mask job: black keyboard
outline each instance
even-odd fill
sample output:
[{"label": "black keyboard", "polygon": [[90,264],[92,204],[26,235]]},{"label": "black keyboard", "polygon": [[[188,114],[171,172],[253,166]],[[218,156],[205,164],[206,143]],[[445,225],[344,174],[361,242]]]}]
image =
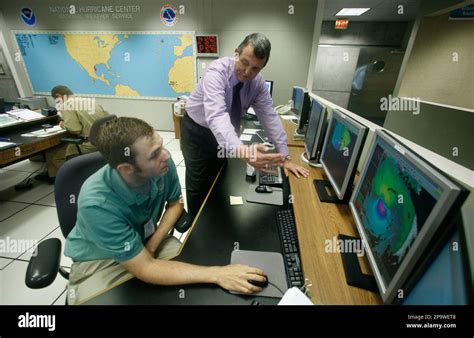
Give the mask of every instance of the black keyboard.
[{"label": "black keyboard", "polygon": [[259,175],[259,184],[262,185],[282,185],[283,181],[283,179],[281,167],[275,166],[277,167],[271,167],[268,169],[276,172],[276,174],[272,174],[260,172]]},{"label": "black keyboard", "polygon": [[277,223],[282,246],[282,252],[284,259],[288,285],[290,287],[296,287],[301,288],[304,284],[304,278],[302,269],[302,265],[300,261],[296,226],[292,210],[281,210],[277,212]]}]

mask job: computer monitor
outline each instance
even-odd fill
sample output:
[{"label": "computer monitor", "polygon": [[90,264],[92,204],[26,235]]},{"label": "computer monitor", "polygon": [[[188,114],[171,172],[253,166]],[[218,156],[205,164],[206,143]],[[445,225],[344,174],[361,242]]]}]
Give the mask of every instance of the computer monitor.
[{"label": "computer monitor", "polygon": [[[353,181],[362,149],[367,135],[368,128],[345,114],[337,110],[333,110],[332,116],[329,121],[326,135],[321,153],[320,160],[321,164],[329,181],[317,180],[314,183],[321,201],[331,203],[342,203],[346,204],[349,200],[352,189]],[[328,195],[326,187],[330,186],[334,189],[336,196],[332,196]]]},{"label": "computer monitor", "polygon": [[401,303],[404,305],[470,305],[474,304],[474,293],[472,272],[470,266],[465,235],[462,231],[456,231],[447,239],[449,239],[437,252],[435,257],[425,268],[420,274],[419,278],[415,281],[414,285]]},{"label": "computer monitor", "polygon": [[305,151],[307,159],[310,163],[315,165],[319,162],[319,158],[322,145],[326,131],[327,123],[327,113],[326,106],[322,104],[318,101],[316,99],[312,99],[311,110],[309,116],[309,120],[307,130],[305,135],[304,142]]},{"label": "computer monitor", "polygon": [[292,112],[299,117],[298,127],[296,131],[296,135],[303,138],[306,131],[306,126],[308,122],[309,112],[311,107],[311,103],[308,91],[304,88],[296,86],[293,89],[292,95],[293,107]]},{"label": "computer monitor", "polygon": [[268,90],[270,94],[270,96],[272,96],[273,86],[273,81],[270,80],[266,80],[265,82]]},{"label": "computer monitor", "polygon": [[467,192],[416,155],[408,148],[381,130],[377,130],[357,185],[349,203],[367,257],[371,267],[383,301],[389,304],[404,296],[404,286],[412,274],[417,263],[431,248],[430,243],[441,231],[445,232],[446,222],[465,200]]}]

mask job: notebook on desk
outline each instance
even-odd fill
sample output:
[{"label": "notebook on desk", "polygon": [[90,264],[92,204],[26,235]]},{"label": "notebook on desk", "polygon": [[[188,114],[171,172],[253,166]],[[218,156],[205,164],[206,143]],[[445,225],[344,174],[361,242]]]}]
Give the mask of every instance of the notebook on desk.
[{"label": "notebook on desk", "polygon": [[13,110],[6,113],[17,120],[26,121],[31,121],[41,119],[45,117],[40,113],[27,109],[16,109],[18,110]]},{"label": "notebook on desk", "polygon": [[15,118],[12,117],[7,114],[0,114],[0,128],[3,127],[19,123],[20,121]]}]

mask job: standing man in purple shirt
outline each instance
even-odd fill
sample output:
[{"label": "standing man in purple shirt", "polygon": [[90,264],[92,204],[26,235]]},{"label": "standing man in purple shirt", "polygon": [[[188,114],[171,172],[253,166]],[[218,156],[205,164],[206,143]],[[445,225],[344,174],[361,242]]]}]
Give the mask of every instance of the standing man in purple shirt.
[{"label": "standing man in purple shirt", "polygon": [[[181,144],[186,166],[186,181],[188,212],[195,217],[220,168],[225,161],[222,150],[225,149],[225,154],[234,154],[260,171],[267,172],[271,166],[283,166],[287,176],[289,170],[298,177],[310,175],[308,170],[291,162],[287,144],[287,137],[278,115],[274,109],[272,99],[267,89],[264,78],[260,73],[267,63],[270,56],[271,44],[266,35],[254,33],[247,36],[235,51],[235,57],[226,57],[213,61],[186,103],[187,115],[183,118],[181,131],[182,135]],[[276,146],[278,153],[268,153],[269,148],[262,144],[247,146],[240,141],[240,124],[241,118],[249,107],[253,107],[267,135]]]}]

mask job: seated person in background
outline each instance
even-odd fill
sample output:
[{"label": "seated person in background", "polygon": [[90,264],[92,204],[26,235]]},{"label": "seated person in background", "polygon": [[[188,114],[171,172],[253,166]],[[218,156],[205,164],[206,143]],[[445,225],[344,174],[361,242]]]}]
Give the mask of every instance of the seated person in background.
[{"label": "seated person in background", "polygon": [[[93,152],[97,150],[91,143],[87,141],[91,126],[95,120],[108,114],[103,107],[95,102],[95,98],[83,98],[75,96],[71,90],[65,86],[60,85],[52,88],[51,95],[55,100],[57,109],[61,112],[63,120],[60,122],[60,126],[68,131],[72,135],[84,138],[86,141],[79,146],[82,154]],[[36,176],[36,179],[53,183],[58,170],[67,159],[79,155],[77,148],[75,144],[62,144],[46,152],[46,156],[47,172]]]},{"label": "seated person in background", "polygon": [[69,278],[67,297],[69,304],[81,304],[99,293],[134,277],[146,282],[161,285],[176,285],[196,283],[214,283],[228,290],[250,293],[258,292],[262,289],[251,284],[247,280],[265,281],[263,270],[243,265],[211,266],[200,266],[169,260],[177,255],[181,242],[168,234],[183,212],[181,189],[175,165],[168,152],[163,146],[163,140],[158,133],[144,121],[134,118],[121,117],[104,123],[100,128],[95,143],[108,164],[89,177],[84,183],[79,194],[77,220],[75,225],[66,240],[65,255],[72,258],[73,262]]}]

